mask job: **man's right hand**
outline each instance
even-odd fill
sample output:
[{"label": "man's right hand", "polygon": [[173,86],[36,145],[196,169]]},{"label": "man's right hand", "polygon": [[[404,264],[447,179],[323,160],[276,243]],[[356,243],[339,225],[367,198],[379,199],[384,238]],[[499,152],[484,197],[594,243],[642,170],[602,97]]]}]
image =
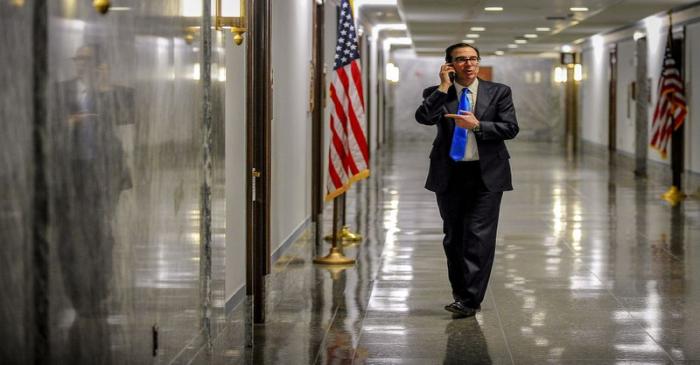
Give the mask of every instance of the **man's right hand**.
[{"label": "man's right hand", "polygon": [[447,93],[449,88],[452,84],[449,75],[450,72],[455,72],[454,68],[451,63],[446,63],[441,66],[439,75],[440,79],[440,85],[438,89],[443,92]]}]

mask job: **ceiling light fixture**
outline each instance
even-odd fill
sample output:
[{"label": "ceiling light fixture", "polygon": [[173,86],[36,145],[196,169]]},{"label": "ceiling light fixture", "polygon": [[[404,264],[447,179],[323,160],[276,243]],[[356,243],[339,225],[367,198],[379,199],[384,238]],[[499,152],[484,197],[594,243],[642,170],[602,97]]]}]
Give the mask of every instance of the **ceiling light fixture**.
[{"label": "ceiling light fixture", "polygon": [[478,34],[466,34],[466,37],[469,38],[478,38],[481,36]]},{"label": "ceiling light fixture", "polygon": [[586,12],[590,10],[586,7],[571,7],[570,10],[576,12]]},{"label": "ceiling light fixture", "polygon": [[485,31],[486,28],[484,27],[471,27],[470,30],[473,31]]},{"label": "ceiling light fixture", "polygon": [[516,39],[514,42],[517,44],[526,44],[527,42],[527,40],[523,39]]},{"label": "ceiling light fixture", "polygon": [[536,31],[545,32],[551,31],[551,28],[547,27],[538,27],[537,26]]},{"label": "ceiling light fixture", "polygon": [[561,51],[567,53],[569,53],[573,51],[573,47],[569,45],[564,45],[561,47]]},{"label": "ceiling light fixture", "polygon": [[514,44],[508,44],[507,47],[513,49],[518,48],[518,45]]},{"label": "ceiling light fixture", "polygon": [[499,55],[498,56],[504,55],[505,52],[501,50],[497,50],[496,52],[495,50],[495,55]]},{"label": "ceiling light fixture", "polygon": [[499,11],[503,11],[503,7],[485,7],[484,10],[487,11],[495,11],[493,12]]},{"label": "ceiling light fixture", "polygon": [[407,28],[405,24],[401,23],[379,23],[381,24],[377,24],[372,27],[372,33],[371,37],[372,41],[376,41],[379,39],[379,35],[381,31],[388,30],[406,30]]},{"label": "ceiling light fixture", "polygon": [[524,34],[524,37],[526,38],[535,39],[533,38],[538,38],[538,35],[536,34]]}]

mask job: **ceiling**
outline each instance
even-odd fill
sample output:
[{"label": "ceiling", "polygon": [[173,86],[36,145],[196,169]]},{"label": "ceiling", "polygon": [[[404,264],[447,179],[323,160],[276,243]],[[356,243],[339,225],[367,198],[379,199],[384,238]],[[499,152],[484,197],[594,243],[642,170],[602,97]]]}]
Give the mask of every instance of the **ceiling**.
[{"label": "ceiling", "polygon": [[[417,56],[441,55],[448,45],[468,39],[466,34],[478,34],[474,44],[486,55],[499,51],[509,54],[543,54],[557,52],[563,44],[572,44],[578,40],[633,24],[648,16],[684,5],[693,3],[698,0],[499,0],[474,0],[470,1],[448,0],[397,0],[397,5],[374,6],[368,1],[361,9],[362,19],[372,24],[405,22]],[[487,6],[500,6],[504,10],[499,12],[484,11]],[[517,48],[508,48],[516,39],[527,40],[527,44],[517,44]],[[587,7],[588,11],[578,12],[572,11],[570,7]],[[484,31],[471,31],[470,27],[484,27]],[[539,27],[549,27],[550,31],[535,31]],[[535,34],[536,38],[525,38],[524,34]]]}]

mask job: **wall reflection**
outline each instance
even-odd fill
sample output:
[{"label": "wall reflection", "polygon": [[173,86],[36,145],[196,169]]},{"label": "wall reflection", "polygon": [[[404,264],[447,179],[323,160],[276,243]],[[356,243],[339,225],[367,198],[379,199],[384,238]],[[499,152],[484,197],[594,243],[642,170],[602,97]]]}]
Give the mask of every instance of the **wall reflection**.
[{"label": "wall reflection", "polygon": [[[48,36],[47,125],[41,140],[46,156],[45,170],[49,208],[49,280],[48,293],[52,363],[140,363],[153,361],[152,325],[159,328],[159,350],[155,356],[165,363],[192,355],[182,351],[198,337],[202,313],[200,250],[200,192],[203,183],[202,150],[202,87],[208,87],[191,74],[195,66],[203,63],[199,49],[200,33],[189,46],[184,39],[186,27],[202,23],[202,18],[182,18],[179,0],[122,1],[107,16],[98,15],[89,2],[66,0],[48,2]],[[9,201],[3,193],[0,227],[2,241],[14,245],[0,261],[2,279],[8,278],[16,288],[26,286],[36,263],[15,254],[30,246],[28,221],[32,195],[31,118],[31,21],[32,1],[26,1],[23,7],[9,7],[8,2],[0,2],[2,31],[1,82],[13,87],[2,93],[2,191],[11,192]],[[223,163],[223,86],[218,80],[225,75],[216,69],[218,77],[212,86],[213,125],[212,218],[214,257],[224,258]],[[18,354],[25,348],[23,329],[31,306],[31,296],[19,289],[16,299],[5,298],[0,301],[3,344],[10,338],[17,338]],[[212,314],[215,323],[223,323],[223,260],[214,260],[212,282],[214,308]],[[214,37],[214,63],[223,65],[222,39]],[[16,325],[5,326],[5,320],[13,317]],[[30,305],[26,313],[19,302]],[[2,360],[14,358],[5,355],[3,346]]]},{"label": "wall reflection", "polygon": [[32,32],[31,21],[33,1],[27,0],[17,6],[8,1],[0,1],[0,41],[3,48],[0,54],[0,103],[0,240],[2,246],[0,253],[0,286],[5,293],[0,301],[0,358],[2,362],[21,364],[30,362],[26,340],[29,336],[28,328],[31,318],[26,308],[33,304],[31,288],[32,277],[29,269],[34,261],[31,252],[32,231],[31,210],[34,197],[33,148],[33,130],[32,69],[31,65],[33,41],[28,35]]}]

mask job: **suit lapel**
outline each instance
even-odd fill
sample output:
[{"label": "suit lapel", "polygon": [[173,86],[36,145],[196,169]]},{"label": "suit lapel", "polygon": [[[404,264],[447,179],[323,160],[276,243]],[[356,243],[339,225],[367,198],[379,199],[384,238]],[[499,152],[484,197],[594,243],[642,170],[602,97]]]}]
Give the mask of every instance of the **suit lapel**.
[{"label": "suit lapel", "polygon": [[458,99],[456,95],[456,89],[454,85],[448,89],[448,98],[446,103],[445,104],[445,108],[446,106],[448,112],[454,114],[457,112],[458,104]]},{"label": "suit lapel", "polygon": [[475,111],[475,116],[479,121],[481,118],[491,102],[493,96],[490,89],[490,82],[479,79],[479,83],[477,93],[477,101]]},{"label": "suit lapel", "polygon": [[[448,98],[445,104],[446,109],[449,114],[455,114],[457,113],[459,101],[456,94],[456,89],[453,84],[448,90]],[[449,127],[450,135],[453,133],[455,124],[453,119],[449,118],[445,118],[449,120]]]}]

